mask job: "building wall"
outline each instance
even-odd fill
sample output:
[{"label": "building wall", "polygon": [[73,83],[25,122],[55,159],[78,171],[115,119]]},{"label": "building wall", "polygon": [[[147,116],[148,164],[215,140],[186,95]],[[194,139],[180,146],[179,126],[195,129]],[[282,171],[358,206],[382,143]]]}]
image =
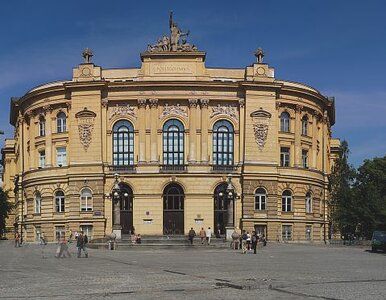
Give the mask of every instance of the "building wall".
[{"label": "building wall", "polygon": [[[110,195],[114,185],[114,174],[118,172],[120,181],[126,183],[133,190],[133,224],[137,232],[146,235],[163,235],[163,189],[170,183],[180,184],[184,191],[184,233],[192,227],[197,231],[202,227],[216,228],[213,217],[214,201],[213,194],[216,186],[226,181],[226,175],[232,172],[235,190],[240,196],[235,205],[235,227],[251,231],[257,226],[267,226],[265,233],[270,240],[283,240],[283,225],[292,225],[291,241],[306,241],[306,229],[311,228],[313,241],[325,240],[328,229],[328,211],[327,178],[334,149],[330,150],[331,128],[334,122],[334,103],[314,89],[301,84],[275,80],[272,67],[258,62],[244,69],[233,70],[207,69],[204,64],[205,52],[195,52],[182,55],[144,55],[141,69],[105,70],[88,62],[73,69],[73,80],[44,85],[31,90],[18,100],[11,103],[11,121],[15,128],[15,138],[7,141],[2,151],[5,163],[4,183],[6,190],[18,186],[16,194],[10,193],[11,200],[19,204],[7,223],[11,232],[15,218],[19,227],[23,223],[23,236],[31,241],[36,239],[38,233],[44,231],[49,240],[55,240],[55,230],[78,231],[81,226],[93,226],[92,238],[99,238],[111,233],[113,225],[113,202]],[[175,118],[182,122],[185,128],[184,160],[185,168],[182,172],[164,171],[162,130],[164,122]],[[234,166],[220,171],[213,168],[213,126],[217,120],[227,120],[234,126]],[[129,120],[134,128],[134,166],[130,169],[116,168],[113,164],[113,125],[120,120]],[[83,187],[92,190],[93,206],[91,211],[83,212],[80,208],[80,194]],[[263,187],[267,192],[266,210],[254,210],[255,190]],[[282,194],[286,189],[292,192],[293,200],[291,212],[282,212]],[[55,194],[58,190],[65,193],[65,212],[55,212]],[[280,114],[285,110],[291,115],[289,132],[280,132]],[[268,132],[262,146],[257,143],[256,124],[267,124]],[[280,167],[280,147],[290,147],[290,166]],[[57,115],[61,112],[66,114],[66,132],[57,133]],[[67,163],[59,167],[57,159],[58,147],[67,150]],[[308,191],[312,196],[312,212],[305,213],[305,196]],[[35,198],[37,191],[42,197],[41,213],[35,213]],[[301,119],[308,116],[308,135],[301,135]],[[39,118],[46,119],[45,136],[39,136]],[[302,149],[309,153],[307,169],[302,164]],[[39,154],[45,150],[45,167],[39,168]]]}]

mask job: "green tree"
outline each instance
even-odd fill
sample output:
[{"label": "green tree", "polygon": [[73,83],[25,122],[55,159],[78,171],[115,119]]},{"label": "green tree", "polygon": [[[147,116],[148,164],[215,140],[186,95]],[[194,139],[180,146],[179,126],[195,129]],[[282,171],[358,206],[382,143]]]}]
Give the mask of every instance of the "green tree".
[{"label": "green tree", "polygon": [[8,193],[6,192],[1,188],[0,189],[0,236],[1,236],[5,233],[6,225],[6,220],[10,211],[12,210],[13,206],[8,200]]},{"label": "green tree", "polygon": [[348,164],[348,160],[349,150],[347,141],[343,141],[341,144],[341,151],[339,156],[336,160],[333,167],[332,172],[329,177],[330,207],[330,222],[334,232],[338,231],[345,236],[348,234],[354,233],[358,222],[358,214],[357,207],[355,204],[355,199],[353,191],[353,185],[355,181],[356,172],[354,168]]},{"label": "green tree", "polygon": [[360,224],[358,230],[360,230],[362,234],[368,238],[370,238],[373,231],[377,229],[380,230],[386,230],[386,156],[382,158],[375,158],[371,160],[365,160],[364,164],[358,169],[357,179],[355,183],[354,191],[358,201],[358,207],[360,211],[358,220]]}]

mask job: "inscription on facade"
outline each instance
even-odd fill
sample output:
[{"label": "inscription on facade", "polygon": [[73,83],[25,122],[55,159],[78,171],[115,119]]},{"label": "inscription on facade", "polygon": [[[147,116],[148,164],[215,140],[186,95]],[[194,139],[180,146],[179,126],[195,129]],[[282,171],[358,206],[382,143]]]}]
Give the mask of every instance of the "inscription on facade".
[{"label": "inscription on facade", "polygon": [[192,66],[184,64],[156,64],[152,66],[152,73],[155,74],[192,74],[193,72]]}]

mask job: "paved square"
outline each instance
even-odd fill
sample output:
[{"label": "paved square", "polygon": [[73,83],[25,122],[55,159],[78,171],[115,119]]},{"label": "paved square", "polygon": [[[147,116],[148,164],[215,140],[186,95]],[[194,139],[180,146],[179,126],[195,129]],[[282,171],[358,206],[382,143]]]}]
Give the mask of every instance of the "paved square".
[{"label": "paved square", "polygon": [[202,248],[161,250],[162,249],[139,248],[125,251],[89,250],[90,258],[77,259],[75,245],[71,243],[70,250],[73,257],[58,259],[54,257],[56,245],[46,245],[43,259],[40,246],[31,244],[15,249],[10,241],[1,241],[0,246],[0,299],[158,299],[239,299],[243,298],[256,299],[386,299],[386,255],[382,253],[371,253],[365,248],[310,245],[270,244],[259,251],[257,255],[249,254],[245,255],[229,249]]}]

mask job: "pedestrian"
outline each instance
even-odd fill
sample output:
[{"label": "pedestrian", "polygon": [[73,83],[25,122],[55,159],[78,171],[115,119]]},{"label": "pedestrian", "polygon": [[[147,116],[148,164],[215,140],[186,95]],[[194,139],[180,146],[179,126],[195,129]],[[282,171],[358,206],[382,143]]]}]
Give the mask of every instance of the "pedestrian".
[{"label": "pedestrian", "polygon": [[74,235],[75,241],[77,241],[77,239],[79,235],[79,234],[76,230]]},{"label": "pedestrian", "polygon": [[45,236],[45,234],[43,231],[40,236],[41,253],[43,259],[44,257],[45,259],[45,247],[47,244],[47,240]]},{"label": "pedestrian", "polygon": [[62,236],[59,243],[59,251],[56,256],[56,258],[61,258],[63,255],[63,258],[65,258],[67,254],[67,257],[71,257],[71,255],[68,250],[67,240],[66,240],[65,236]]},{"label": "pedestrian", "polygon": [[212,231],[210,227],[208,227],[208,230],[207,228],[205,235],[206,233],[206,240],[208,245],[210,245],[211,241]]},{"label": "pedestrian", "polygon": [[15,235],[15,247],[21,247],[20,239],[20,235],[19,232],[16,232]]},{"label": "pedestrian", "polygon": [[137,234],[136,242],[137,244],[141,244],[141,234]]},{"label": "pedestrian", "polygon": [[252,243],[252,248],[254,252],[255,255],[256,253],[257,245],[258,241],[258,237],[255,231],[254,232],[253,230],[251,239]]},{"label": "pedestrian", "polygon": [[73,234],[71,229],[69,229],[69,237],[68,242],[71,243],[72,243]]},{"label": "pedestrian", "polygon": [[247,240],[246,241],[247,245],[247,249],[248,251],[251,250],[251,236],[249,232],[247,232]]},{"label": "pedestrian", "polygon": [[246,234],[245,230],[243,230],[243,233],[241,237],[242,241],[241,245],[242,249],[242,254],[246,254],[247,252],[247,232]]},{"label": "pedestrian", "polygon": [[206,233],[204,229],[205,228],[201,228],[200,233],[199,231],[199,235],[201,240],[201,244],[205,244],[204,243],[206,237]]},{"label": "pedestrian", "polygon": [[80,258],[81,256],[81,251],[83,250],[84,253],[86,258],[88,258],[88,254],[87,250],[85,246],[85,239],[83,235],[83,231],[81,231],[77,238],[77,246],[78,250],[77,257]]},{"label": "pedestrian", "polygon": [[196,234],[193,228],[191,226],[191,228],[188,234],[188,237],[191,245],[193,244],[193,240],[196,235]]}]

